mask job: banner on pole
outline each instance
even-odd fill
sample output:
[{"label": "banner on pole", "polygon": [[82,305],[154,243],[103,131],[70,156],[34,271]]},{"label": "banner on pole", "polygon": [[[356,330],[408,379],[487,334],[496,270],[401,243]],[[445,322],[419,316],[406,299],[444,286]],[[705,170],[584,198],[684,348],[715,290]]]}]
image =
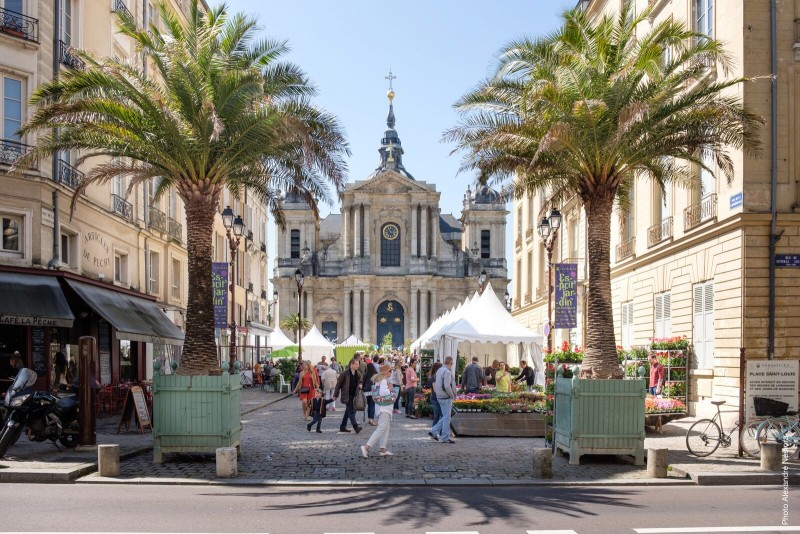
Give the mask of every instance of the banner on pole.
[{"label": "banner on pole", "polygon": [[213,297],[214,323],[215,328],[225,329],[228,325],[227,317],[228,301],[228,262],[212,262],[212,285]]},{"label": "banner on pole", "polygon": [[571,263],[555,264],[555,309],[554,328],[561,329],[577,328],[577,264]]}]

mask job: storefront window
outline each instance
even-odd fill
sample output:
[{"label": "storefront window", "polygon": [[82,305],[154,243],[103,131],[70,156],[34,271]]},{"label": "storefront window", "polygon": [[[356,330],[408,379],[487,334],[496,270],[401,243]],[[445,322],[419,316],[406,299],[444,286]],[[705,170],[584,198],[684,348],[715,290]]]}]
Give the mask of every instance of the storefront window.
[{"label": "storefront window", "polygon": [[131,348],[131,342],[128,340],[120,340],[119,354],[120,364],[120,381],[134,381],[137,379],[136,372],[136,367]]}]

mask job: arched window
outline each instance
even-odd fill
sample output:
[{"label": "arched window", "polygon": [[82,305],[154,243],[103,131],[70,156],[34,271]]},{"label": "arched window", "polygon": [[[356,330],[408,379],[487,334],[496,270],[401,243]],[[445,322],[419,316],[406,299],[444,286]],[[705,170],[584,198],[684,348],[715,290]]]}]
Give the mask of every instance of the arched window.
[{"label": "arched window", "polygon": [[395,223],[390,222],[385,224],[381,228],[381,266],[400,266],[400,261],[401,255],[400,248],[401,242],[400,227]]}]

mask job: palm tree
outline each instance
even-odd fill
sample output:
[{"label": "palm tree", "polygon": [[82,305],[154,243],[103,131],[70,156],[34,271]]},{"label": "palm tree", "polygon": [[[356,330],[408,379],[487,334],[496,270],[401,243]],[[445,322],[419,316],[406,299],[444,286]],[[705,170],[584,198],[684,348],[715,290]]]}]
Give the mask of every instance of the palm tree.
[{"label": "palm tree", "polygon": [[184,203],[186,215],[189,287],[184,351],[179,374],[201,375],[218,369],[214,336],[211,277],[213,223],[224,187],[235,196],[245,189],[268,206],[278,225],[283,223],[279,191],[298,193],[316,211],[318,200],[330,202],[343,191],[346,169],[343,157],[350,153],[338,120],[309,103],[315,92],[306,75],[296,66],[279,60],[288,50],[285,42],[258,39],[255,20],[242,14],[229,14],[224,5],[204,12],[198,8],[198,0],[192,0],[186,23],[160,2],[158,8],[166,28],[163,34],[154,27],[140,29],[129,15],[119,14],[118,31],[131,38],[154,72],[150,77],[143,70],[118,58],[95,58],[83,51],[76,52],[86,63],[86,70],[64,70],[57,79],[38,88],[30,99],[35,112],[21,132],[39,135],[36,149],[15,163],[19,170],[36,160],[64,150],[81,151],[79,162],[101,156],[105,162],[93,166],[75,192],[72,205],[87,186],[106,183],[115,176],[129,177],[129,192],[140,183],[159,178],[157,196],[174,187]]},{"label": "palm tree", "polygon": [[563,13],[563,27],[548,37],[511,41],[501,52],[495,74],[455,102],[460,122],[443,135],[465,153],[461,169],[478,171],[478,182],[499,184],[506,198],[518,198],[546,187],[553,207],[576,195],[582,202],[588,221],[589,274],[586,349],[581,371],[581,378],[621,378],[615,347],[610,276],[610,247],[611,217],[615,202],[624,207],[634,180],[648,179],[663,187],[670,183],[699,188],[698,167],[713,173],[704,156],[711,157],[730,182],[734,167],[727,148],[742,149],[751,154],[758,151],[757,129],[762,119],[746,111],[731,90],[746,79],[708,76],[709,65],[718,65],[727,76],[731,61],[719,41],[689,30],[683,23],[670,19],[649,28],[650,8],[634,15],[633,2],[626,0],[617,17],[606,15],[593,23],[580,8]]},{"label": "palm tree", "polygon": [[280,323],[280,328],[286,331],[291,331],[295,333],[297,342],[301,339],[301,335],[303,331],[311,330],[312,326],[311,322],[304,318],[298,320],[299,314],[288,314]]}]

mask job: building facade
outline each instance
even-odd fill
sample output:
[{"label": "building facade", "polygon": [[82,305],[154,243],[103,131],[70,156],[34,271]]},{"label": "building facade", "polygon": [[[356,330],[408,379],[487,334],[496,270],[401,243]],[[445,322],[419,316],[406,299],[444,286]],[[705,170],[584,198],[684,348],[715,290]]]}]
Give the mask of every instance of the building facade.
[{"label": "building facade", "polygon": [[501,297],[508,282],[505,255],[505,228],[507,211],[495,192],[485,187],[473,192],[468,188],[460,218],[439,212],[440,195],[435,185],[416,179],[403,165],[404,152],[396,130],[393,106],[394,92],[390,90],[387,129],[381,141],[379,166],[367,179],[346,185],[340,212],[316,222],[308,205],[290,194],[285,197],[286,226],[277,231],[277,254],[273,283],[279,295],[279,315],[280,319],[298,311],[298,290],[294,274],[299,268],[304,274],[302,315],[317,326],[329,340],[343,339],[352,334],[377,346],[391,333],[393,346],[403,345],[419,336],[438,315],[462,302],[476,290],[478,274],[485,269],[495,290]]},{"label": "building facade", "polygon": [[[800,80],[800,35],[794,21],[800,18],[800,2],[777,2],[777,136],[772,138],[770,71],[771,50],[770,2],[737,0],[723,4],[709,0],[637,0],[637,10],[652,4],[651,24],[670,18],[684,21],[695,30],[721,40],[732,57],[732,70],[727,74],[717,65],[707,65],[706,76],[715,80],[727,75],[755,77],[752,81],[729,91],[767,121],[761,132],[764,154],[755,158],[733,149],[734,177],[730,183],[718,172],[711,174],[696,168],[698,188],[688,190],[672,185],[665,192],[646,179],[637,179],[628,211],[617,210],[612,223],[612,260],[611,271],[617,344],[624,347],[649,345],[651,338],[685,336],[692,341],[694,355],[689,374],[690,412],[707,413],[713,408],[708,401],[720,398],[737,407],[740,388],[740,348],[748,359],[800,359],[800,310],[797,268],[782,267],[781,255],[800,253],[800,182],[797,169]],[[537,221],[551,209],[546,190],[514,202],[513,212],[515,235],[515,298],[513,313],[521,323],[540,330],[547,321],[547,267],[542,244],[536,234]],[[563,339],[584,345],[587,246],[585,215],[577,197],[558,207],[565,215],[553,254],[553,261],[579,263],[579,327],[573,331],[555,331],[556,345]],[[620,11],[620,0],[591,0],[578,3],[592,16]],[[770,251],[772,207],[776,218],[775,305],[770,304]],[[771,151],[776,149],[775,190],[772,194]],[[770,314],[774,321],[773,347],[770,355]]]}]

